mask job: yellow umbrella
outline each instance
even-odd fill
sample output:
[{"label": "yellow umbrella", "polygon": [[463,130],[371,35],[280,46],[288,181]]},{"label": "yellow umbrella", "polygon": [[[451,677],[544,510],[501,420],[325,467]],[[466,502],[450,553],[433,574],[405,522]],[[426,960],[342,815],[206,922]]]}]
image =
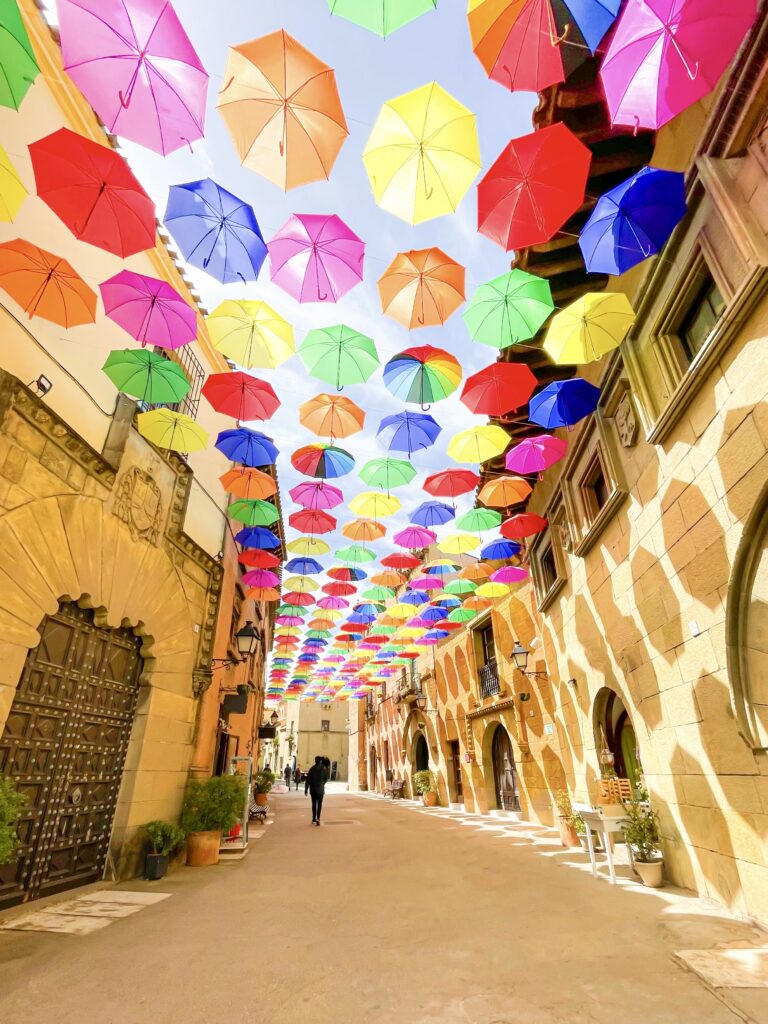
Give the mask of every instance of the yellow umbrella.
[{"label": "yellow umbrella", "polygon": [[298,537],[291,541],[287,545],[287,550],[298,555],[307,555],[312,556],[325,554],[330,551],[330,545],[325,541],[321,539],[312,537]]},{"label": "yellow umbrella", "polygon": [[164,408],[158,408],[153,410],[138,414],[137,421],[139,433],[158,447],[182,453],[188,453],[206,449],[208,442],[208,433],[204,430],[189,416]]},{"label": "yellow umbrella", "polygon": [[493,599],[507,595],[510,591],[510,587],[505,584],[493,582],[487,582],[478,586],[475,592],[478,597]]},{"label": "yellow umbrella", "polygon": [[303,632],[302,627],[296,626],[281,626],[279,629],[279,633],[282,635],[299,635]]},{"label": "yellow umbrella", "polygon": [[283,580],[283,588],[288,591],[293,591],[299,593],[307,593],[316,591],[320,585],[317,582],[305,576],[298,575],[291,576]]},{"label": "yellow umbrella", "polygon": [[477,548],[482,542],[480,538],[471,534],[461,533],[447,534],[438,543],[439,549],[447,553],[464,554]]},{"label": "yellow umbrella", "polygon": [[386,528],[383,524],[371,519],[360,518],[351,521],[343,526],[341,531],[344,536],[355,541],[364,543],[378,540],[385,536],[386,532]]},{"label": "yellow umbrella", "polygon": [[436,83],[433,82],[384,103],[362,155],[376,201],[381,207],[412,224],[418,223],[455,211],[480,169],[481,163],[475,115]]},{"label": "yellow umbrella", "polygon": [[416,611],[415,606],[408,604],[396,603],[387,609],[386,616],[392,620],[403,621],[409,618],[415,617]]},{"label": "yellow umbrella", "polygon": [[462,463],[481,463],[503,454],[510,442],[510,437],[502,427],[496,425],[475,426],[455,435],[448,446],[447,454],[456,461]]},{"label": "yellow umbrella", "polygon": [[558,365],[579,365],[595,361],[619,346],[634,323],[637,316],[625,293],[588,293],[572,303],[553,318],[543,348]]},{"label": "yellow umbrella", "polygon": [[21,181],[16,170],[4,148],[0,145],[0,221],[11,222],[15,219],[28,193]]},{"label": "yellow umbrella", "polygon": [[275,368],[295,353],[293,327],[265,302],[245,300],[225,300],[205,319],[213,346],[242,367]]},{"label": "yellow umbrella", "polygon": [[[428,631],[423,627],[419,627],[414,626],[410,627],[405,627],[400,631],[400,635],[405,639],[417,639],[424,635]],[[418,617],[414,615],[413,617]]]},{"label": "yellow umbrella", "polygon": [[379,492],[368,491],[357,494],[349,503],[349,508],[355,515],[377,520],[381,518],[393,515],[401,509],[401,502],[397,497]]}]

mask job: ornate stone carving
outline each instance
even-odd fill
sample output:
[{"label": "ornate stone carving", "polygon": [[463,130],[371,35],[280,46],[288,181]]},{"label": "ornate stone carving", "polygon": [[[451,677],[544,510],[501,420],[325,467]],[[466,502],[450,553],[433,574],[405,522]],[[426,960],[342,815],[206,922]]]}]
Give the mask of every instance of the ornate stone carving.
[{"label": "ornate stone carving", "polygon": [[135,465],[127,470],[119,482],[114,507],[114,515],[128,525],[134,540],[143,539],[157,546],[162,522],[162,498],[160,488],[152,476]]},{"label": "ornate stone carving", "polygon": [[212,671],[199,668],[192,671],[192,686],[194,697],[199,699],[204,695],[211,685],[213,677]]},{"label": "ornate stone carving", "polygon": [[615,423],[619,439],[623,447],[627,448],[636,445],[638,430],[638,422],[629,390],[625,390],[615,410]]}]

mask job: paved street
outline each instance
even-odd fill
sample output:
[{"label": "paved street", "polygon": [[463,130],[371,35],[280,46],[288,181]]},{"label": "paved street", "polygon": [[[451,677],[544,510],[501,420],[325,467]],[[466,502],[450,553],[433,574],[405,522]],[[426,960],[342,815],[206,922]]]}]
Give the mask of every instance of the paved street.
[{"label": "paved street", "polygon": [[656,895],[628,882],[613,889],[584,870],[583,855],[560,849],[543,830],[521,824],[457,816],[360,796],[329,794],[322,829],[310,827],[308,798],[295,793],[274,796],[275,820],[241,863],[206,869],[179,869],[160,883],[131,882],[118,888],[172,895],[88,935],[0,931],[0,1021],[33,1024],[205,1024],[221,1021],[237,1024],[463,1024],[681,1024],[734,1024],[739,1018],[671,958],[674,950],[711,947],[717,942],[755,942],[755,931],[690,898],[665,892]]}]

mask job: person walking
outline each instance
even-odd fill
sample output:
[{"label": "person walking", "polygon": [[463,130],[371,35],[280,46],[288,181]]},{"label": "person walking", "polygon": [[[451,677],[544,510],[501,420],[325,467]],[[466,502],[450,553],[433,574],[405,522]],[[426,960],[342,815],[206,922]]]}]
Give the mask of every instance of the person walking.
[{"label": "person walking", "polygon": [[302,774],[299,765],[297,764],[294,770],[294,774],[295,790],[298,791],[299,789],[299,785],[302,780]]},{"label": "person walking", "polygon": [[290,791],[290,783],[292,774],[290,765],[287,764],[284,769],[283,773],[286,786]]},{"label": "person walking", "polygon": [[305,794],[310,793],[312,804],[312,824],[320,827],[320,818],[325,789],[325,784],[328,778],[328,774],[323,757],[318,755],[313,765],[305,775]]}]

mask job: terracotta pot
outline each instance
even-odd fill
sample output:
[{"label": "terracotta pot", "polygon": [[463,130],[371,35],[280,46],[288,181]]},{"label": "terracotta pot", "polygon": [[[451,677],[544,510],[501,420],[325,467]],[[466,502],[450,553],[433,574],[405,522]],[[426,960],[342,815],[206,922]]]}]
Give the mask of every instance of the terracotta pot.
[{"label": "terracotta pot", "polygon": [[219,862],[219,850],[222,834],[221,830],[215,830],[206,832],[190,833],[187,838],[187,866],[213,866]]},{"label": "terracotta pot", "polygon": [[437,805],[437,793],[433,791],[430,791],[422,794],[422,798],[424,806],[429,807],[433,807]]},{"label": "terracotta pot", "polygon": [[663,860],[659,859],[651,862],[641,862],[635,859],[635,869],[640,876],[644,885],[653,888],[660,888],[663,884]]},{"label": "terracotta pot", "polygon": [[268,793],[255,793],[255,801],[256,805],[261,806],[265,806],[268,802]]},{"label": "terracotta pot", "polygon": [[561,845],[565,847],[576,847],[580,845],[579,841],[579,837],[573,826],[569,824],[566,817],[558,815],[557,821],[560,837]]}]

